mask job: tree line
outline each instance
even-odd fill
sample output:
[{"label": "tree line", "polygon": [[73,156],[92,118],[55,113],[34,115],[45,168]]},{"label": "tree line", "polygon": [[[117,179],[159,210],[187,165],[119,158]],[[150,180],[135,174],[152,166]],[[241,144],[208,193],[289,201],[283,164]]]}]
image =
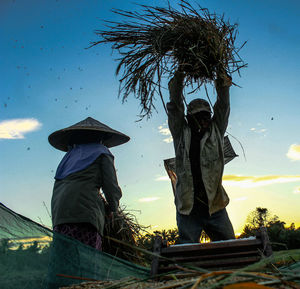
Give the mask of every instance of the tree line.
[{"label": "tree line", "polygon": [[[300,227],[296,228],[294,223],[287,227],[285,222],[281,221],[278,216],[274,215],[272,216],[269,210],[266,208],[257,207],[254,211],[249,214],[247,218],[246,223],[241,234],[236,238],[247,238],[252,236],[256,236],[259,228],[263,226],[266,227],[267,231],[273,250],[275,251],[289,249],[287,250],[300,248]],[[156,236],[161,236],[163,240],[167,241],[170,245],[177,244],[179,241],[178,229],[170,229],[168,230],[155,231],[152,233],[148,233],[138,238],[137,242],[138,246],[148,250],[152,250],[153,243]],[[200,242],[209,242],[209,237],[203,231],[200,237]]]},{"label": "tree line", "polygon": [[[290,226],[286,226],[286,223],[280,220],[278,216],[272,215],[267,208],[257,207],[254,211],[249,214],[242,232],[237,238],[247,238],[252,236],[256,236],[258,229],[262,226],[266,227],[273,251],[283,250],[298,249],[300,248],[300,227],[297,228],[293,222]],[[2,262],[1,263],[0,269],[6,267],[13,261],[21,267],[25,265],[29,266],[31,264],[33,267],[38,266],[39,262],[46,263],[51,245],[41,248],[36,241],[30,246],[26,248],[20,243],[18,250],[11,250],[10,248],[8,239],[2,239],[0,243],[0,254]],[[145,250],[152,251],[154,241],[156,236],[160,236],[171,245],[179,243],[179,239],[178,228],[166,230],[159,230],[139,236],[136,240],[136,246]],[[201,233],[200,242],[206,242],[210,241],[205,232]]]}]

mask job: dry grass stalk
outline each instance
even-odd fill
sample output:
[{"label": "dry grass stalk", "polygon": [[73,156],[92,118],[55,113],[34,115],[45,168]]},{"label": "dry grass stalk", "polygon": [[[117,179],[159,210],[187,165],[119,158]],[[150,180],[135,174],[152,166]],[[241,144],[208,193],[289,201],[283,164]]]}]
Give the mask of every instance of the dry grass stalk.
[{"label": "dry grass stalk", "polygon": [[[142,280],[136,280],[128,277],[124,279],[113,281],[107,281],[85,282],[80,285],[75,285],[67,288],[77,289],[86,288],[92,289],[93,288],[104,288],[111,289],[122,288],[127,289],[150,288],[164,289],[179,288],[194,288],[211,289],[215,288],[218,289],[224,288],[228,289],[247,288],[277,288],[296,289],[300,287],[299,283],[289,280],[284,276],[276,277],[269,274],[262,275],[256,272],[245,274],[235,271],[231,272],[227,271],[215,271],[202,275],[199,271],[198,277],[178,279],[176,279],[176,274],[173,275],[175,279],[167,281]],[[293,280],[298,280],[295,275]],[[270,284],[273,287],[269,287]]]},{"label": "dry grass stalk", "polygon": [[[84,288],[120,288],[124,289],[153,288],[158,288],[162,289],[171,288],[190,288],[213,289],[219,289],[223,288],[230,289],[237,288],[239,284],[245,288],[266,288],[270,288],[291,289],[300,288],[300,280],[299,269],[292,270],[292,267],[284,268],[278,268],[280,272],[267,270],[267,269],[260,261],[256,267],[256,271],[248,272],[249,268],[253,268],[253,265],[237,270],[214,271],[204,273],[200,271],[192,276],[185,274],[181,271],[167,275],[161,276],[160,280],[139,280],[135,278],[127,278],[119,280],[111,281],[85,282],[79,285],[75,285],[67,288],[79,289]],[[294,250],[278,252],[277,251],[273,257],[266,258],[266,261],[271,262],[284,261],[284,265],[293,257],[296,266],[300,260],[300,249]]]},{"label": "dry grass stalk", "polygon": [[[136,245],[136,241],[146,229],[147,227],[139,225],[137,221],[135,216],[131,213],[125,210],[125,207],[119,207],[117,213],[115,214],[113,219],[109,218],[109,212],[106,213],[106,220],[104,230],[104,237],[102,241],[102,247],[103,251],[117,257],[136,263],[143,264],[144,262],[141,253],[135,249]],[[113,239],[121,240],[125,244],[115,242],[114,243]]]},{"label": "dry grass stalk", "polygon": [[96,30],[96,33],[102,40],[93,42],[91,46],[103,43],[112,43],[112,48],[120,53],[119,63],[115,74],[121,74],[120,85],[120,94],[123,93],[122,98],[124,102],[130,93],[134,93],[135,97],[140,100],[141,108],[141,118],[145,116],[149,117],[154,108],[155,93],[161,93],[161,83],[164,76],[171,77],[178,68],[185,72],[187,84],[195,85],[198,90],[203,83],[215,81],[218,73],[226,73],[230,75],[246,66],[238,54],[244,44],[237,48],[235,44],[237,33],[237,24],[231,24],[224,20],[224,16],[219,16],[199,6],[195,8],[186,1],[182,0],[179,4],[180,10],[173,9],[170,5],[166,8],[141,5],[143,12],[133,12],[115,9],[112,11],[126,19],[122,22],[107,21],[107,30]]}]

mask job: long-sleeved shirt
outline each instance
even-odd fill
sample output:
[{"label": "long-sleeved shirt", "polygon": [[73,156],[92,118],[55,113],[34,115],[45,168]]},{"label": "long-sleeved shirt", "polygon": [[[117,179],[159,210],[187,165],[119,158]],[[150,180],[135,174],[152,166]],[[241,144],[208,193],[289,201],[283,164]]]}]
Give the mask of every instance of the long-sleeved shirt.
[{"label": "long-sleeved shirt", "polygon": [[[214,112],[210,127],[204,134],[200,141],[199,150],[201,176],[194,176],[194,179],[201,178],[203,182],[207,196],[209,213],[212,214],[226,207],[229,202],[229,199],[222,185],[222,178],[224,167],[224,154],[223,149],[224,135],[227,127],[230,110],[229,95],[229,87],[225,86],[221,81],[218,81],[216,86],[217,92],[217,100],[213,108]],[[183,87],[183,76],[181,77],[175,77],[169,82],[170,101],[167,105],[168,113],[168,123],[173,139],[176,158],[176,171],[177,179],[175,197],[175,203],[178,212],[185,215],[189,215],[194,205],[194,185],[190,158],[191,134],[191,130],[185,118],[182,93]]]},{"label": "long-sleeved shirt", "polygon": [[[96,227],[99,233],[103,234],[105,215],[104,203],[99,194],[101,188],[109,205],[109,209],[114,213],[117,209],[122,193],[118,183],[115,169],[113,156],[109,153],[102,153],[92,162],[86,167],[78,171],[70,173],[62,179],[56,179],[54,185],[51,206],[53,227],[59,224],[70,223],[89,223]],[[64,162],[65,171],[67,171],[68,164]],[[74,167],[74,162],[69,163]]]}]

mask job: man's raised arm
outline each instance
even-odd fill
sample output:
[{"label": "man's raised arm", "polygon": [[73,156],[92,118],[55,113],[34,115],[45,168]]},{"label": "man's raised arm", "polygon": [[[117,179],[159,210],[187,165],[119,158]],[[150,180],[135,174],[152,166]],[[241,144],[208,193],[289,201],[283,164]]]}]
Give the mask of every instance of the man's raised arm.
[{"label": "man's raised arm", "polygon": [[227,128],[230,111],[230,98],[229,89],[232,84],[232,80],[230,76],[222,74],[223,75],[218,75],[218,77],[216,81],[215,80],[215,85],[217,93],[217,100],[214,106],[214,118],[221,133],[222,134],[224,135]]},{"label": "man's raised arm", "polygon": [[174,76],[169,82],[169,85],[170,102],[167,103],[168,119],[169,128],[173,137],[173,139],[177,132],[179,133],[181,131],[184,121],[184,109],[183,98],[182,94],[184,83],[183,85],[184,78],[185,76],[183,72],[181,72],[177,71]]}]

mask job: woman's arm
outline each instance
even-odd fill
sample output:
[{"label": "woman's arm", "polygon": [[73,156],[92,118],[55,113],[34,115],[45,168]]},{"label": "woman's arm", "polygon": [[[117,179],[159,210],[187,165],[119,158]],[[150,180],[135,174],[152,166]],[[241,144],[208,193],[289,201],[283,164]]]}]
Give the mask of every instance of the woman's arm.
[{"label": "woman's arm", "polygon": [[103,183],[102,185],[102,189],[109,206],[110,211],[112,212],[116,212],[118,208],[119,204],[119,201],[122,196],[122,192],[118,184],[115,168],[114,164],[114,160],[113,156],[105,154],[102,155],[101,164],[101,170]]}]

